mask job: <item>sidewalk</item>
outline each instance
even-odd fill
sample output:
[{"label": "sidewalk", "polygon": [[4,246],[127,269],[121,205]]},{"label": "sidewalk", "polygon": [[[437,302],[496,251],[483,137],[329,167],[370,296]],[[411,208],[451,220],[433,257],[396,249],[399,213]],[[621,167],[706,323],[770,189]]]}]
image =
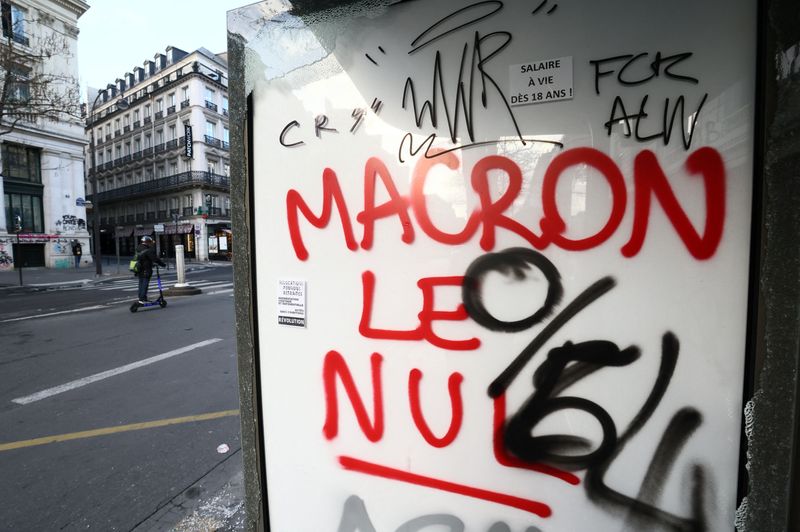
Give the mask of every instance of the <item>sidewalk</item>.
[{"label": "sidewalk", "polygon": [[[0,293],[11,291],[32,291],[74,286],[82,286],[107,282],[117,279],[125,279],[133,276],[128,270],[129,257],[120,257],[119,269],[117,266],[116,257],[104,257],[102,264],[102,275],[97,277],[94,264],[75,269],[31,268],[22,268],[22,275],[23,286],[20,286],[19,272],[15,270],[0,271]],[[230,262],[215,261],[205,262],[187,260],[185,263],[186,271],[190,271],[206,267],[218,267],[231,266]],[[174,271],[174,261],[167,261],[169,267],[166,272]]]}]

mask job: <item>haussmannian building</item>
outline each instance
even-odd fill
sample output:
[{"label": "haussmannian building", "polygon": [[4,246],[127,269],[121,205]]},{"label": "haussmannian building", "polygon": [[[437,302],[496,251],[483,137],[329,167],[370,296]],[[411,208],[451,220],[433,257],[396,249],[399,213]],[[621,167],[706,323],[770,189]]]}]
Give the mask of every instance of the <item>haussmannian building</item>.
[{"label": "haussmannian building", "polygon": [[78,263],[83,268],[91,262],[84,196],[84,153],[86,141],[79,113],[78,65],[77,58],[78,20],[90,7],[83,0],[1,0],[0,5],[2,32],[0,39],[0,101],[3,107],[0,122],[0,197],[0,271],[24,267],[74,268],[73,243],[78,242],[86,253]]},{"label": "haussmannian building", "polygon": [[[175,244],[183,244],[186,258],[200,260],[230,259],[231,241],[227,57],[225,53],[215,54],[203,48],[190,53],[169,46],[163,54],[159,53],[100,90],[90,90],[90,99],[86,106],[86,131],[90,146],[87,158],[87,193],[99,215],[101,250],[104,255],[114,255],[118,244],[122,256],[132,255],[138,240],[145,234],[156,238],[158,252],[164,257],[172,257]],[[94,145],[94,162],[90,151]]]}]

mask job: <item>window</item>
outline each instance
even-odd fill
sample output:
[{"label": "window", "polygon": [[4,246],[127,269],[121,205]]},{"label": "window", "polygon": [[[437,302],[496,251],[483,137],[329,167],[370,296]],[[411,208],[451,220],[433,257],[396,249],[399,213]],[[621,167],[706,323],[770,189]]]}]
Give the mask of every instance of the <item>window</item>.
[{"label": "window", "polygon": [[172,93],[168,95],[168,104],[167,102],[168,107],[174,107],[176,102],[176,97],[175,93]]},{"label": "window", "polygon": [[2,24],[3,36],[7,38],[10,37],[17,42],[25,45],[29,44],[28,39],[25,34],[25,23],[26,11],[15,5],[5,1],[3,1],[1,6],[2,10]]},{"label": "window", "polygon": [[136,153],[140,151],[141,151],[141,142],[139,137],[138,137],[134,139],[134,152]]},{"label": "window", "polygon": [[117,159],[121,158],[122,154],[122,150],[121,146],[117,145],[115,149],[116,157]]},{"label": "window", "polygon": [[184,208],[189,208],[193,207],[193,196],[190,194],[186,194],[188,195],[184,195],[183,204]]},{"label": "window", "polygon": [[34,183],[41,183],[40,151],[38,149],[9,143],[4,143],[2,147],[3,171],[3,176],[8,179],[23,181]]},{"label": "window", "polygon": [[174,175],[178,174],[178,166],[177,162],[173,162],[171,163],[170,164],[170,175]]},{"label": "window", "polygon": [[6,226],[9,232],[13,230],[16,216],[20,216],[22,220],[22,232],[27,233],[43,233],[44,229],[42,205],[42,196],[38,194],[4,193],[4,199],[6,218]]},{"label": "window", "polygon": [[189,87],[187,86],[183,87],[182,86],[181,92],[182,90],[182,101],[188,101],[189,99]]},{"label": "window", "polygon": [[144,107],[144,116],[145,118],[149,118],[151,114],[151,106],[150,104],[146,104]]},{"label": "window", "polygon": [[224,166],[223,171],[224,169],[224,174],[226,177],[230,177],[230,165],[227,163],[225,163]]},{"label": "window", "polygon": [[165,167],[162,165],[157,167],[156,176],[157,178],[161,178],[165,176]]},{"label": "window", "polygon": [[227,96],[223,96],[222,99],[222,109],[224,114],[227,114],[228,112],[228,98]]},{"label": "window", "polygon": [[162,99],[158,99],[157,101],[156,99],[156,106],[155,108],[156,112],[160,112],[163,111],[163,101]]},{"label": "window", "polygon": [[225,143],[229,143],[229,129],[226,127],[224,127],[223,132],[223,140]]},{"label": "window", "polygon": [[116,134],[119,131],[120,127],[120,120],[118,117],[114,122],[114,128]]},{"label": "window", "polygon": [[150,134],[146,134],[145,136],[144,145],[145,148],[148,148],[152,147],[152,139]]},{"label": "window", "polygon": [[169,197],[170,208],[171,212],[178,212],[179,204],[179,199],[176,197],[171,197],[170,199]]},{"label": "window", "polygon": [[130,142],[126,142],[124,148],[124,155],[129,156],[131,153],[131,146]]},{"label": "window", "polygon": [[214,90],[208,87],[206,87],[206,94],[205,98],[207,102],[211,103],[215,103],[216,98],[216,94]]},{"label": "window", "polygon": [[170,127],[169,125],[169,140],[175,140],[177,137],[177,130],[175,125],[171,125]]},{"label": "window", "polygon": [[97,153],[97,161],[98,165],[103,164],[103,153],[102,151]]},{"label": "window", "polygon": [[99,140],[102,140],[102,127],[98,127],[97,130],[96,134],[96,138]]},{"label": "window", "polygon": [[154,179],[153,170],[152,168],[147,168],[145,171],[145,177],[147,181],[151,181]]},{"label": "window", "polygon": [[106,124],[105,129],[105,133],[106,137],[110,137],[111,131],[111,126],[110,124]]},{"label": "window", "polygon": [[123,126],[129,126],[130,124],[130,116],[131,115],[127,114],[123,116]]},{"label": "window", "polygon": [[207,163],[207,169],[209,173],[214,174],[216,173],[217,165],[217,161],[212,160],[208,160]]},{"label": "window", "polygon": [[133,121],[135,122],[139,122],[139,116],[140,114],[138,109],[137,109],[133,111]]},{"label": "window", "polygon": [[106,152],[106,161],[110,163],[112,160],[112,153],[111,149],[107,149]]},{"label": "window", "polygon": [[162,144],[164,140],[163,137],[163,130],[157,130],[156,133],[156,144],[158,145]]},{"label": "window", "polygon": [[206,130],[205,134],[206,136],[211,138],[215,138],[215,130],[216,124],[213,122],[206,121]]},{"label": "window", "polygon": [[28,102],[30,98],[30,79],[31,69],[23,65],[14,64],[11,68],[8,85],[7,101],[11,103],[24,102]]}]

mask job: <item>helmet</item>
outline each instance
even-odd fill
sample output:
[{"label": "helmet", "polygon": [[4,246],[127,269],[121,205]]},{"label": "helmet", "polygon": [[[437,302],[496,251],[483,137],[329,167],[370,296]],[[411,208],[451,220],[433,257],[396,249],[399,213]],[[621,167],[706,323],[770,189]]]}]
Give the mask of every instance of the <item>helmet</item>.
[{"label": "helmet", "polygon": [[151,236],[147,235],[146,235],[141,238],[141,242],[144,243],[151,243],[153,242],[153,238]]}]

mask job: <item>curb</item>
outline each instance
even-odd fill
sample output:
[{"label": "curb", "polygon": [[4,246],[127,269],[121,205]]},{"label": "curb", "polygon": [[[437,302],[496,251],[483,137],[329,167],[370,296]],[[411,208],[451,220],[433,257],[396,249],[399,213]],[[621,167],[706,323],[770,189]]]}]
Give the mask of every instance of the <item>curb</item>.
[{"label": "curb", "polygon": [[200,479],[167,502],[147,519],[135,527],[131,532],[193,532],[198,530],[239,532],[244,530],[244,482],[240,447],[232,453]]}]

